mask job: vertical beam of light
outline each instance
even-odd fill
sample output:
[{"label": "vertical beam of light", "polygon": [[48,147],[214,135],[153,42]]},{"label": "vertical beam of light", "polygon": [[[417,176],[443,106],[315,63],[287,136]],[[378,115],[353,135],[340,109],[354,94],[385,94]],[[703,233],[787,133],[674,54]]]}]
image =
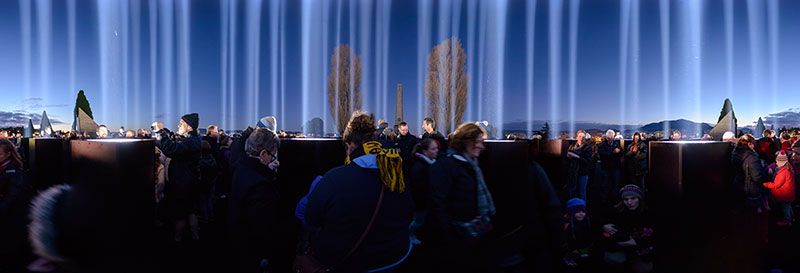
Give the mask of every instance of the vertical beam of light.
[{"label": "vertical beam of light", "polygon": [[[361,0],[359,7],[359,46],[358,48],[361,53],[361,57],[363,66],[362,73],[362,86],[368,88],[371,86],[371,76],[370,71],[375,70],[371,57],[372,56],[370,42],[374,40],[371,39],[372,31],[372,20],[373,0]],[[370,92],[367,90],[362,90],[364,106],[365,109],[376,114],[377,103],[372,107],[369,106],[370,98]],[[373,90],[376,94],[379,90]]]},{"label": "vertical beam of light", "polygon": [[[341,44],[341,37],[342,15],[342,4],[344,0],[339,0],[337,4],[336,34],[336,38],[335,47],[339,47]],[[339,68],[339,57],[340,51],[336,50],[335,63],[336,72],[335,81],[335,92],[336,96],[335,98],[335,102],[340,102],[341,91],[339,88],[340,73]],[[331,122],[325,122],[332,124],[328,127],[333,128],[333,132],[338,132],[334,121],[338,121],[338,111],[333,111],[334,115],[332,117]]]},{"label": "vertical beam of light", "polygon": [[29,98],[31,89],[31,39],[32,41],[31,32],[32,34],[31,28],[32,20],[31,1],[27,0],[19,0],[20,12],[20,25],[22,62],[23,88],[24,98]]},{"label": "vertical beam of light", "polygon": [[[662,98],[664,105],[664,120],[668,120],[669,115],[670,85],[670,0],[659,0],[660,10],[660,24],[661,46],[662,85]],[[671,130],[669,122],[663,122],[663,132],[665,136],[669,135]]]},{"label": "vertical beam of light", "polygon": [[174,117],[174,103],[172,95],[174,91],[173,86],[174,54],[174,8],[172,2],[164,1],[160,3],[159,14],[160,22],[161,20],[159,35],[160,33],[160,64],[163,77],[162,78],[162,91],[165,96],[164,100],[166,108],[166,115],[165,119],[168,121],[172,121]]},{"label": "vertical beam of light", "polygon": [[638,117],[640,112],[639,105],[639,93],[640,49],[640,0],[633,0],[631,5],[630,30],[630,50],[629,54],[630,64],[630,85],[628,88],[631,94],[631,98],[629,102],[631,106],[634,117]]},{"label": "vertical beam of light", "polygon": [[762,113],[764,110],[762,106],[762,100],[760,95],[763,91],[762,77],[763,63],[763,51],[762,46],[763,38],[763,1],[757,0],[747,0],[750,53],[751,89],[751,95],[755,113]]},{"label": "vertical beam of light", "polygon": [[77,91],[76,88],[76,4],[75,0],[67,0],[67,27],[69,63],[69,87],[71,96],[70,97],[71,100],[75,100]]},{"label": "vertical beam of light", "polygon": [[[418,27],[417,62],[417,83],[418,87],[417,98],[418,107],[417,112],[417,120],[422,121],[428,111],[427,112],[428,106],[423,99],[425,96],[425,83],[427,72],[427,63],[428,47],[430,46],[432,7],[432,0],[418,0],[418,12],[417,23]],[[421,128],[422,124],[421,122],[420,124],[418,128]]]},{"label": "vertical beam of light", "polygon": [[[355,53],[356,41],[356,17],[357,17],[356,13],[357,0],[351,0],[348,2],[349,8],[349,36],[351,54],[348,62],[353,63],[355,57],[353,53]],[[354,73],[349,73],[349,86],[354,86]],[[350,109],[354,109],[354,101],[350,99]],[[349,95],[352,99],[353,95],[352,92],[355,91],[351,88]],[[361,84],[362,92],[365,92],[363,87],[366,85]],[[364,106],[360,107],[360,111],[364,109]],[[361,101],[364,101],[363,96]],[[362,63],[364,60],[362,57]]]},{"label": "vertical beam of light", "polygon": [[467,39],[466,52],[468,56],[467,59],[468,64],[467,69],[469,77],[468,91],[467,98],[468,98],[465,116],[465,120],[475,120],[474,113],[475,109],[474,90],[476,90],[475,85],[475,79],[477,75],[475,67],[475,60],[477,56],[477,48],[475,43],[476,39],[476,30],[478,7],[478,0],[467,0]]},{"label": "vertical beam of light", "polygon": [[271,95],[270,102],[271,107],[269,113],[273,115],[277,115],[278,109],[278,57],[279,41],[278,41],[280,6],[280,1],[275,0],[269,2],[269,14],[270,36],[270,91]]},{"label": "vertical beam of light", "polygon": [[561,59],[561,40],[562,8],[563,4],[562,0],[550,0],[549,11],[549,59],[550,73],[550,98],[551,138],[558,138],[561,134],[558,105],[560,105],[559,100],[560,86],[561,80],[560,75],[561,69],[560,65]]},{"label": "vertical beam of light", "polygon": [[325,125],[329,122],[325,122],[325,116],[329,113],[327,99],[327,77],[329,74],[329,67],[328,63],[329,59],[328,50],[329,46],[330,12],[331,1],[323,1],[322,11],[322,22],[320,26],[322,29],[321,40],[322,38],[322,46],[319,48],[320,52],[319,60],[321,65],[319,67],[321,71],[320,73],[321,77],[319,77],[320,86],[319,90],[322,91],[318,97],[321,103],[322,109],[319,118],[323,120],[323,136],[326,131]]},{"label": "vertical beam of light", "polygon": [[733,0],[724,0],[724,15],[725,29],[726,51],[726,80],[727,98],[732,99],[733,95],[733,66],[734,58],[733,60],[734,44],[734,5]]},{"label": "vertical beam of light", "polygon": [[[772,96],[772,107],[771,112],[778,111],[778,77],[780,76],[779,65],[779,55],[780,35],[779,31],[780,13],[780,2],[776,0],[766,1],[767,6],[768,28],[770,48],[769,52],[770,54],[770,85]],[[771,125],[775,128],[780,128],[781,124],[776,124],[780,119],[771,119]]]},{"label": "vertical beam of light", "polygon": [[477,120],[485,119],[486,118],[483,112],[483,108],[485,103],[484,90],[484,85],[488,78],[485,67],[486,63],[487,39],[488,11],[485,0],[481,2],[480,15],[479,34],[478,43],[476,47],[479,51],[478,55],[478,99]]},{"label": "vertical beam of light", "polygon": [[247,109],[248,109],[247,120],[259,120],[259,102],[260,84],[259,80],[260,76],[260,33],[262,0],[251,0],[246,3],[247,7],[246,19],[247,21],[246,27],[247,47],[247,58],[246,62],[247,68],[247,90],[248,96],[247,100],[248,104]]},{"label": "vertical beam of light", "polygon": [[[450,95],[451,93],[449,109],[450,108],[451,127],[448,132],[453,132],[458,125],[456,118],[456,100],[457,80],[456,76],[458,60],[457,58],[458,54],[456,46],[456,41],[452,40],[450,44],[450,51],[453,57],[451,60],[451,85]],[[460,0],[453,0],[452,6],[451,29],[451,36],[460,39],[459,31],[460,29],[460,21],[462,1]]]},{"label": "vertical beam of light", "polygon": [[375,29],[375,39],[374,37],[375,45],[375,84],[374,88],[375,94],[375,105],[374,114],[379,118],[386,118],[383,111],[382,97],[385,96],[382,82],[383,68],[383,56],[382,52],[383,36],[383,13],[382,13],[384,1],[375,1],[376,5],[375,10],[376,10],[374,19]]},{"label": "vertical beam of light", "polygon": [[619,82],[620,88],[619,92],[620,92],[619,98],[620,104],[620,132],[624,132],[626,121],[626,102],[628,79],[628,57],[629,53],[628,49],[629,43],[629,31],[631,0],[622,0],[620,7],[620,54],[619,58],[620,68]]},{"label": "vertical beam of light", "polygon": [[[450,7],[452,4],[452,0],[438,0],[438,24],[437,22],[438,32],[436,44],[442,43],[449,38],[449,23],[451,14]],[[445,84],[444,79],[448,78],[443,75],[439,75],[440,79],[437,85],[438,91],[436,100],[442,107],[437,107],[435,116],[437,117],[436,124],[438,130],[445,134],[447,134],[452,131],[450,127],[442,127],[447,124],[444,119],[446,116],[444,110],[447,108],[443,105],[448,101],[445,99],[446,93],[452,90],[445,90],[445,89],[449,83]],[[447,64],[445,63],[446,57],[446,51],[443,49],[438,51],[438,71],[446,71]]]},{"label": "vertical beam of light", "polygon": [[191,45],[191,31],[190,27],[191,17],[189,0],[182,0],[177,3],[179,6],[179,40],[181,51],[179,54],[179,70],[181,102],[179,109],[181,108],[180,115],[190,112],[190,107],[191,103],[189,93],[191,89]]},{"label": "vertical beam of light", "polygon": [[576,93],[576,83],[577,61],[578,30],[580,5],[580,0],[570,0],[569,20],[570,24],[569,35],[569,97],[570,101],[569,116],[569,132],[575,132],[575,115]]},{"label": "vertical beam of light", "polygon": [[220,3],[220,31],[221,35],[220,38],[221,50],[220,54],[221,62],[221,83],[220,87],[221,91],[221,101],[222,107],[221,107],[222,127],[227,130],[231,130],[228,113],[227,93],[228,83],[228,50],[229,10],[229,3],[222,0]]},{"label": "vertical beam of light", "polygon": [[122,55],[122,63],[121,67],[122,71],[122,88],[123,94],[121,102],[122,104],[123,126],[130,127],[129,118],[129,90],[129,65],[130,57],[129,53],[130,37],[130,10],[128,4],[120,1],[118,11],[118,17],[121,23],[118,32],[121,39]]},{"label": "vertical beam of light", "polygon": [[[308,104],[310,88],[309,84],[311,75],[311,67],[310,63],[311,53],[311,36],[313,19],[312,17],[316,15],[313,10],[316,3],[310,0],[302,0],[301,35],[301,45],[302,49],[301,54],[302,64],[301,62],[302,76],[301,90],[302,112],[301,124],[309,119],[309,106]],[[303,133],[306,133],[306,129],[303,125]]]},{"label": "vertical beam of light", "polygon": [[52,4],[51,0],[37,0],[36,3],[37,28],[38,36],[39,64],[39,86],[44,102],[48,101],[50,90],[50,78],[52,35]]},{"label": "vertical beam of light", "polygon": [[101,87],[100,89],[101,93],[101,111],[99,116],[95,115],[95,120],[108,120],[107,110],[108,106],[108,95],[107,93],[110,88],[111,70],[109,58],[115,57],[111,53],[109,40],[114,38],[109,38],[109,31],[112,37],[114,34],[113,23],[109,21],[116,16],[114,16],[109,14],[112,3],[109,1],[98,0],[97,3],[98,12],[97,16],[98,22],[98,34],[100,67]]},{"label": "vertical beam of light", "polygon": [[149,40],[150,44],[149,48],[150,58],[150,105],[151,113],[150,118],[155,121],[156,118],[156,104],[157,76],[158,69],[157,65],[158,47],[157,48],[158,42],[157,38],[158,36],[158,8],[156,0],[149,0],[148,6],[149,14],[148,13],[149,21]]},{"label": "vertical beam of light", "polygon": [[242,128],[242,125],[236,123],[235,100],[236,102],[236,86],[237,76],[236,72],[237,58],[236,52],[237,42],[237,9],[236,0],[230,0],[228,3],[228,36],[227,40],[228,44],[228,108],[229,124],[234,128]]},{"label": "vertical beam of light", "polygon": [[688,1],[684,3],[684,15],[688,18],[684,22],[684,39],[683,43],[685,47],[684,51],[686,55],[685,58],[688,69],[687,77],[688,89],[694,96],[694,109],[695,115],[694,119],[698,122],[696,130],[698,132],[703,133],[700,126],[701,117],[700,100],[701,100],[702,72],[702,7],[703,3],[700,1]]},{"label": "vertical beam of light", "polygon": [[136,126],[134,127],[145,128],[139,126],[146,126],[142,123],[140,107],[141,103],[140,101],[141,85],[141,59],[140,61],[141,53],[141,1],[130,1],[131,19],[131,24],[132,28],[131,33],[133,42],[132,46],[133,76],[133,86],[134,98],[133,107],[134,109],[133,114]]},{"label": "vertical beam of light", "polygon": [[526,65],[527,79],[527,95],[526,99],[527,105],[526,134],[532,136],[533,127],[534,89],[534,75],[535,45],[535,36],[536,10],[537,0],[528,0],[526,3],[526,46],[527,60]]},{"label": "vertical beam of light", "polygon": [[507,0],[499,0],[495,2],[494,23],[494,27],[493,31],[496,36],[492,40],[494,44],[494,55],[493,59],[497,62],[495,70],[497,73],[494,89],[496,90],[495,107],[495,126],[499,135],[494,137],[504,138],[504,118],[503,111],[505,107],[503,107],[504,99],[504,80],[505,56],[507,8],[508,2]]},{"label": "vertical beam of light", "polygon": [[286,106],[285,108],[286,98],[286,42],[286,26],[287,3],[281,1],[280,22],[280,37],[279,37],[281,45],[280,48],[280,54],[281,58],[280,62],[281,70],[281,88],[280,86],[281,94],[280,92],[281,100],[281,110],[280,121],[278,126],[285,126]]},{"label": "vertical beam of light", "polygon": [[389,49],[391,42],[390,38],[391,24],[392,0],[384,0],[382,3],[383,6],[382,11],[383,12],[382,17],[383,24],[381,25],[383,29],[382,32],[383,36],[382,41],[382,74],[382,84],[381,89],[383,93],[382,97],[383,99],[383,114],[386,118],[392,111],[388,111],[388,99],[391,88],[389,88],[388,81],[388,72],[390,67],[389,62]]}]

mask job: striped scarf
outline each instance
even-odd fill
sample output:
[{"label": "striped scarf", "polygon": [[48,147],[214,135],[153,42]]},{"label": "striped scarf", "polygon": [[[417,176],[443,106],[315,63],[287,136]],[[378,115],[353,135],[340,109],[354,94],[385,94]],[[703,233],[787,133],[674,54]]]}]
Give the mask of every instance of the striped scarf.
[{"label": "striped scarf", "polygon": [[[385,188],[393,192],[396,191],[402,193],[405,189],[402,167],[402,159],[396,149],[383,149],[380,143],[376,141],[371,141],[363,144],[363,147],[365,154],[376,155],[376,163],[378,167],[380,178]],[[345,164],[350,164],[351,160],[348,155],[345,160]]]},{"label": "striped scarf", "polygon": [[495,215],[496,211],[492,196],[487,187],[481,170],[478,164],[478,158],[473,158],[465,154],[462,156],[469,162],[476,174],[477,186],[477,194],[478,216],[490,216]]}]

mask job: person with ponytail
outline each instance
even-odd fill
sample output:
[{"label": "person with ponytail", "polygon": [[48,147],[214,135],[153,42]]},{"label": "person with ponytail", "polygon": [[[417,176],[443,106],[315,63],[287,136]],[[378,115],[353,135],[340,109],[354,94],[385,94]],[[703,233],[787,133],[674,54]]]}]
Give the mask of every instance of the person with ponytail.
[{"label": "person with ponytail", "polygon": [[384,149],[377,140],[374,116],[356,110],[345,130],[342,138],[347,155],[345,165],[329,170],[317,184],[308,196],[305,211],[305,221],[308,226],[320,229],[317,238],[313,241],[311,255],[324,268],[336,272],[394,272],[399,264],[405,260],[412,248],[408,230],[413,208],[413,201],[404,183],[401,158],[396,149]]}]

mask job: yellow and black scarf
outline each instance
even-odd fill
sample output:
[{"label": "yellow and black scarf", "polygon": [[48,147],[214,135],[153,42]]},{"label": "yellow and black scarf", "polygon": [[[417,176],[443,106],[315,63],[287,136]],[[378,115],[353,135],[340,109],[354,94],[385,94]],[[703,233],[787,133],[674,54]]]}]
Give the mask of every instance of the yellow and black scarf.
[{"label": "yellow and black scarf", "polygon": [[[378,167],[380,178],[385,187],[391,191],[399,191],[400,193],[404,192],[405,188],[402,167],[402,159],[396,149],[383,149],[380,143],[376,141],[371,141],[363,144],[362,146],[365,154],[376,155],[376,163]],[[346,165],[352,163],[349,155],[345,160]]]}]

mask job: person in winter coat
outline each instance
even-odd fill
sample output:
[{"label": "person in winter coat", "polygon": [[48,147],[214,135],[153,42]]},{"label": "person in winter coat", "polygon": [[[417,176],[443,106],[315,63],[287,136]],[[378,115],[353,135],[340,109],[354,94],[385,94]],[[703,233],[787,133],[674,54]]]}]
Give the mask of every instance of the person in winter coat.
[{"label": "person in winter coat", "polygon": [[621,160],[624,153],[619,143],[615,141],[615,132],[612,130],[608,130],[605,135],[602,142],[598,146],[598,153],[601,164],[603,176],[606,178],[605,193],[614,195],[620,184],[622,172],[622,165]]},{"label": "person in winter coat", "polygon": [[434,246],[441,248],[443,271],[458,272],[480,272],[488,266],[481,252],[480,242],[492,229],[491,219],[496,213],[494,202],[489,191],[478,163],[478,158],[484,147],[484,137],[486,133],[482,128],[473,123],[464,123],[457,128],[453,134],[447,156],[440,157],[431,168],[429,179],[431,195],[428,205],[429,211],[429,216],[426,224],[431,232],[428,240],[432,242]]},{"label": "person in winter coat", "polygon": [[763,183],[763,186],[771,190],[771,196],[782,205],[784,212],[784,218],[776,224],[779,226],[791,226],[794,219],[793,210],[791,204],[795,199],[795,177],[794,168],[788,162],[786,151],[780,151],[776,158],[776,163],[778,170],[775,175],[773,182],[767,182]]},{"label": "person in winter coat", "polygon": [[214,221],[213,197],[216,185],[220,175],[218,164],[214,156],[214,152],[211,143],[205,140],[201,142],[201,157],[199,161],[200,177],[200,183],[196,186],[198,198],[196,204],[199,216],[201,221],[206,223]]},{"label": "person in winter coat", "polygon": [[787,132],[783,132],[781,133],[780,142],[780,150],[785,151],[786,151],[788,156],[791,156],[791,148],[793,144],[790,134]]},{"label": "person in winter coat", "polygon": [[280,255],[278,244],[279,239],[285,235],[281,224],[287,220],[287,215],[282,215],[279,206],[280,198],[276,181],[276,169],[280,166],[276,155],[278,151],[279,139],[275,133],[268,129],[258,128],[251,133],[245,143],[246,157],[242,158],[233,175],[228,215],[228,235],[236,258],[235,262],[236,272],[262,272],[270,267],[270,261],[275,261],[276,255]]},{"label": "person in winter coat", "polygon": [[566,155],[569,164],[568,171],[568,181],[567,185],[571,197],[577,197],[586,200],[586,190],[588,179],[590,165],[593,164],[593,148],[585,138],[586,132],[580,129],[576,134],[576,142],[570,146]]},{"label": "person in winter coat", "polygon": [[415,155],[414,149],[415,145],[419,142],[419,138],[409,132],[408,124],[404,121],[398,124],[398,130],[399,133],[397,143],[401,156],[406,161],[411,162]]},{"label": "person in winter coat", "polygon": [[355,112],[343,133],[343,140],[347,156],[346,165],[335,168],[326,173],[307,198],[305,219],[308,226],[320,229],[317,238],[312,243],[313,257],[324,266],[336,272],[376,272],[384,270],[392,270],[406,259],[412,248],[408,230],[413,208],[413,202],[404,182],[402,174],[402,160],[395,149],[383,149],[376,140],[374,118],[365,112]]},{"label": "person in winter coat", "polygon": [[762,192],[765,190],[762,183],[767,181],[765,172],[759,160],[758,155],[755,151],[756,143],[752,135],[746,134],[740,138],[734,151],[731,158],[731,162],[734,172],[734,186],[746,209],[750,209],[760,212],[764,201]]},{"label": "person in winter coat", "polygon": [[589,251],[593,244],[593,232],[589,218],[587,214],[586,202],[579,198],[574,198],[567,201],[565,218],[563,230],[565,238],[567,238],[568,247],[568,251],[564,258],[565,263],[571,267],[576,267],[581,263],[585,263],[589,258]]},{"label": "person in winter coat", "polygon": [[436,140],[430,139],[424,139],[414,146],[414,156],[415,156],[410,178],[407,182],[413,198],[415,207],[414,212],[414,217],[409,230],[414,244],[421,244],[416,235],[416,230],[424,224],[427,213],[427,202],[430,197],[429,184],[429,174],[431,167],[436,161],[437,154],[439,149]]},{"label": "person in winter coat", "polygon": [[439,154],[440,157],[445,155],[448,147],[448,143],[446,142],[444,137],[441,133],[436,130],[436,122],[431,117],[427,117],[422,121],[424,133],[420,139],[431,138],[437,141],[440,147]]},{"label": "person in winter coat", "polygon": [[642,141],[640,132],[636,132],[633,136],[633,142],[629,144],[625,157],[626,169],[628,173],[627,177],[630,179],[629,184],[633,184],[645,189],[645,178],[648,171],[648,145]]},{"label": "person in winter coat", "polygon": [[30,247],[27,240],[28,234],[27,229],[28,219],[27,214],[30,201],[35,193],[33,188],[23,177],[23,163],[15,145],[8,139],[1,138],[0,143],[0,272],[23,272],[26,265],[32,260]]},{"label": "person in winter coat", "polygon": [[239,160],[246,157],[245,148],[245,143],[249,136],[255,129],[260,128],[265,128],[271,130],[276,133],[277,123],[275,116],[267,116],[260,119],[257,123],[255,128],[248,126],[242,133],[240,137],[234,140],[230,147],[230,157],[229,164],[231,169],[235,169],[238,164]]},{"label": "person in winter coat", "polygon": [[647,209],[642,189],[635,185],[630,184],[620,188],[620,202],[615,207],[616,211],[603,227],[604,237],[608,239],[604,260],[608,264],[623,268],[628,268],[633,272],[651,272],[653,268],[654,236],[654,228],[652,216]]},{"label": "person in winter coat", "polygon": [[765,129],[763,133],[763,137],[759,139],[756,143],[756,150],[759,156],[759,159],[764,160],[765,164],[763,165],[769,165],[775,162],[776,157],[776,153],[780,150],[781,145],[779,141],[775,136],[775,132],[770,129]]},{"label": "person in winter coat", "polygon": [[169,214],[174,223],[174,240],[177,244],[182,242],[183,235],[188,224],[191,229],[192,240],[199,240],[199,230],[194,205],[196,194],[195,188],[199,182],[199,161],[201,154],[201,140],[196,130],[199,122],[199,117],[197,113],[193,113],[182,116],[178,126],[178,139],[171,139],[169,129],[161,129],[155,133],[157,140],[157,146],[165,156],[171,159],[168,168],[168,178],[165,188],[165,197],[168,201]]}]

